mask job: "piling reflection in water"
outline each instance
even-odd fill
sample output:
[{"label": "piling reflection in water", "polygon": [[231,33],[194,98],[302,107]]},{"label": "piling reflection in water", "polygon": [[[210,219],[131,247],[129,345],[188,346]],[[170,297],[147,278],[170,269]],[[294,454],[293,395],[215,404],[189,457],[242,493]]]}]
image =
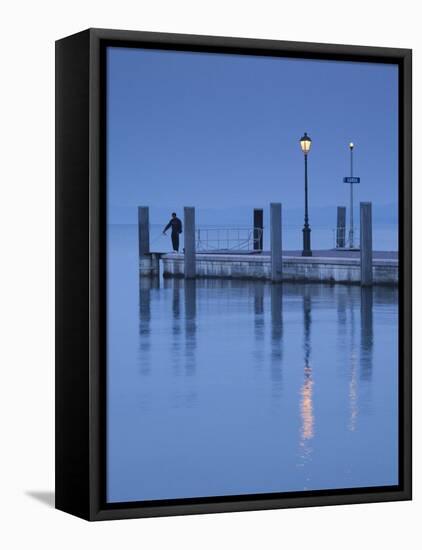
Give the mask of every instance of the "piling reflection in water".
[{"label": "piling reflection in water", "polygon": [[358,287],[213,280],[154,280],[136,277],[123,258],[113,263],[108,320],[108,433],[108,501],[120,501],[289,491],[396,484],[397,480],[397,334],[397,291],[387,288],[362,289]]},{"label": "piling reflection in water", "polygon": [[140,371],[142,375],[148,375],[150,371],[150,358],[149,353],[151,344],[150,333],[151,329],[150,325],[151,317],[151,289],[159,288],[159,281],[151,278],[140,278],[139,287],[139,357]]},{"label": "piling reflection in water", "polygon": [[172,298],[172,314],[171,337],[171,350],[173,359],[172,364],[173,369],[176,374],[180,374],[181,364],[182,360],[181,355],[181,339],[182,335],[181,318],[181,286],[182,282],[180,279],[176,279],[171,283],[165,279],[164,284],[164,288],[171,290]]},{"label": "piling reflection in water", "polygon": [[273,284],[270,291],[271,297],[271,325],[272,329],[271,336],[271,369],[272,391],[272,395],[276,397],[280,396],[282,391],[282,372],[283,350],[282,337],[283,339],[283,314],[282,310],[283,306],[283,295],[282,284]]},{"label": "piling reflection in water", "polygon": [[361,352],[360,359],[361,376],[362,380],[370,380],[372,377],[372,371],[373,333],[373,288],[369,287],[363,287],[360,289],[361,293],[361,305],[360,309],[361,319],[361,343],[360,348]]},{"label": "piling reflection in water", "polygon": [[258,342],[262,342],[264,338],[264,329],[265,325],[264,320],[264,291],[265,287],[264,283],[253,283],[254,299],[254,326],[255,340]]},{"label": "piling reflection in water", "polygon": [[265,284],[258,281],[255,281],[252,287],[254,302],[253,300],[254,322],[254,337],[256,345],[254,347],[253,352],[253,356],[255,368],[259,371],[261,371],[265,360],[263,343],[265,338],[265,320],[264,299]]},{"label": "piling reflection in water", "polygon": [[185,311],[185,346],[186,372],[189,376],[195,374],[196,364],[195,356],[196,344],[196,280],[192,279],[184,280]]}]

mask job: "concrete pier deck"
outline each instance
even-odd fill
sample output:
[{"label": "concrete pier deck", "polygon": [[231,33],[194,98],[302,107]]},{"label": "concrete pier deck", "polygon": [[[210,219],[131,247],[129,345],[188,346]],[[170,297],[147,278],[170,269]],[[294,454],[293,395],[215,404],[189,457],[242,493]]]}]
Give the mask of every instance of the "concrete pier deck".
[{"label": "concrete pier deck", "polygon": [[[288,281],[360,284],[360,254],[357,250],[332,250],[315,250],[312,257],[302,257],[300,250],[282,251],[282,280]],[[232,253],[228,251],[196,254],[196,276],[203,278],[253,279],[271,280],[271,257],[269,252],[255,253]],[[373,284],[398,285],[398,252],[379,251],[373,251]],[[159,253],[162,263],[164,277],[184,277],[184,255],[176,253]]]}]

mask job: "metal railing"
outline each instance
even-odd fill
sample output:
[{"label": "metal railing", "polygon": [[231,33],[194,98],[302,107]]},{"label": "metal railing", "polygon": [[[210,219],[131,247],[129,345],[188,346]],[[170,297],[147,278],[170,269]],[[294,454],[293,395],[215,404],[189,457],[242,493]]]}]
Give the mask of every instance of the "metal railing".
[{"label": "metal railing", "polygon": [[[350,244],[349,231],[345,228],[340,227],[332,229],[333,241],[333,248],[340,249],[351,249]],[[360,247],[359,239],[356,238],[357,236],[355,231],[353,241],[353,245],[354,245],[352,249],[359,249]]]},{"label": "metal railing", "polygon": [[229,251],[258,252],[262,250],[262,242],[263,228],[237,227],[214,227],[212,228],[198,228],[196,231],[196,250],[199,252],[225,252]]}]

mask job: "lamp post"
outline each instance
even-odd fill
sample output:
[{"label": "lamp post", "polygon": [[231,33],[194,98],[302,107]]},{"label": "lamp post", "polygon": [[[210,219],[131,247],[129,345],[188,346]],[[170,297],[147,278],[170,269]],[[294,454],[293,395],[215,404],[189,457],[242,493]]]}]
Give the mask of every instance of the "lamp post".
[{"label": "lamp post", "polygon": [[308,181],[307,164],[307,160],[308,154],[310,150],[312,141],[305,131],[303,136],[300,140],[300,145],[302,150],[304,154],[305,172],[305,211],[303,233],[303,245],[302,256],[312,256],[311,245],[311,230],[309,225],[308,206]]},{"label": "lamp post", "polygon": [[355,144],[352,142],[349,143],[350,155],[350,176],[343,178],[343,183],[350,183],[350,216],[349,239],[349,248],[354,249],[354,224],[353,193],[353,185],[360,183],[360,177],[353,176],[353,155]]},{"label": "lamp post", "polygon": [[[351,180],[350,187],[350,218],[349,241],[349,246],[352,250],[354,247],[354,229],[353,206],[353,183]],[[350,142],[349,146],[350,152],[350,177],[353,178],[353,157],[354,143]]]}]

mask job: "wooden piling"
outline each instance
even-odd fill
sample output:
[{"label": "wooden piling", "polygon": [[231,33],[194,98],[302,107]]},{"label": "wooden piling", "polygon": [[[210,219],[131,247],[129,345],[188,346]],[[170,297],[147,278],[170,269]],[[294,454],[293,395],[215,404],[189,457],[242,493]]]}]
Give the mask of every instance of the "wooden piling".
[{"label": "wooden piling", "polygon": [[372,238],[372,203],[368,202],[360,202],[360,261],[361,283],[362,286],[371,286],[373,283],[373,261]]},{"label": "wooden piling", "polygon": [[144,206],[138,206],[138,238],[140,276],[152,276],[151,262],[150,245],[149,220],[149,208]]},{"label": "wooden piling", "polygon": [[344,248],[346,244],[346,207],[342,206],[337,206],[337,220],[336,243],[336,248]]},{"label": "wooden piling", "polygon": [[254,238],[253,247],[253,251],[263,251],[263,209],[259,208],[255,208],[253,212],[253,240]]},{"label": "wooden piling", "polygon": [[270,203],[270,237],[271,259],[271,278],[272,282],[280,282],[282,279],[282,227],[281,225],[282,207],[281,203]]},{"label": "wooden piling", "polygon": [[195,207],[184,207],[184,275],[186,279],[191,279],[196,277],[196,268],[195,223]]}]

